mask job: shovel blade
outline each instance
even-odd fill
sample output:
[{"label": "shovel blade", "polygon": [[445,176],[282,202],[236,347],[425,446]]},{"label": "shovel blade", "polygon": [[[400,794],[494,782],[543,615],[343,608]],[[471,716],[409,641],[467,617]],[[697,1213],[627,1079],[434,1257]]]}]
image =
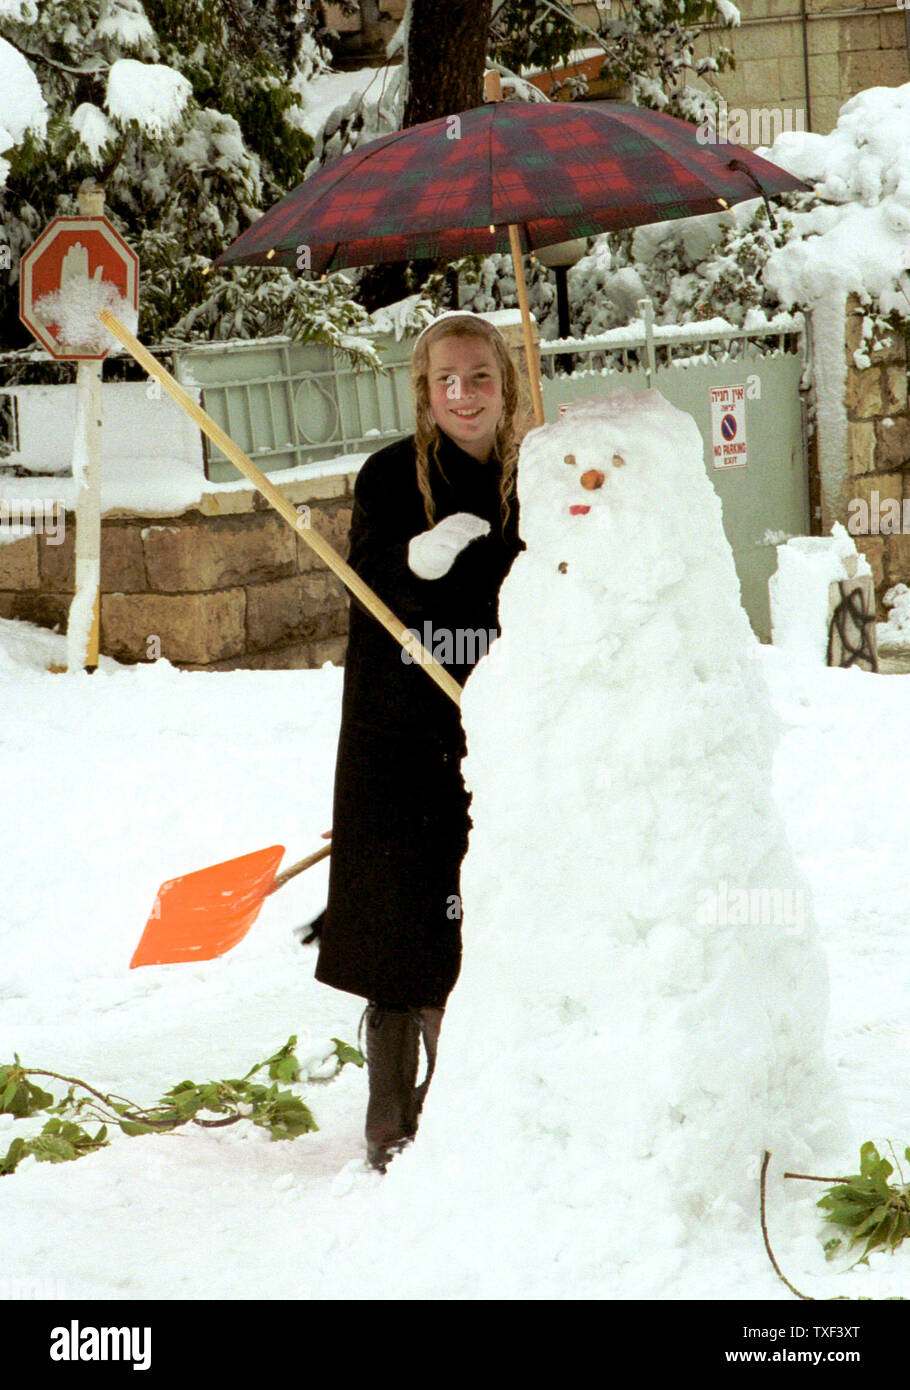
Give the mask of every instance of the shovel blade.
[{"label": "shovel blade", "polygon": [[146,965],[206,960],[222,955],[241,941],[257,917],[285,851],[283,846],[273,846],[165,882],[161,885],[150,916],[130,963],[130,968]]}]

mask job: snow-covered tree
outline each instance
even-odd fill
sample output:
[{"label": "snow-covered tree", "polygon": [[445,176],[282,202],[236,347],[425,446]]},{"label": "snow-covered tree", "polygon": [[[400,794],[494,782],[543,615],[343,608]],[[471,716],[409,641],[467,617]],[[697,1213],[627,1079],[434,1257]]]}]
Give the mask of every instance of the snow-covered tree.
[{"label": "snow-covered tree", "polygon": [[[633,0],[626,0],[616,17],[608,19],[604,29],[612,51],[604,70],[619,80],[629,81],[632,101],[697,123],[716,110],[718,96],[713,86],[713,77],[736,64],[731,50],[722,43],[712,52],[696,58],[695,49],[706,24],[719,24],[729,28],[740,23],[739,10],[728,0]],[[689,79],[691,74],[706,85],[694,85]]]},{"label": "snow-covered tree", "polygon": [[16,63],[21,86],[28,71],[47,110],[45,121],[33,101],[30,121],[12,131],[0,104],[0,176],[7,175],[0,196],[0,236],[9,244],[12,274],[0,282],[0,342],[8,348],[28,341],[17,317],[18,258],[53,215],[75,213],[77,187],[87,176],[105,185],[107,214],[140,257],[140,331],[144,337],[280,332],[289,324],[305,335],[340,343],[363,318],[331,282],[311,284],[286,272],[250,270],[210,274],[210,261],[262,211],[300,181],[312,153],[312,138],[304,132],[300,94],[307,77],[326,66],[313,36],[315,9],[301,0],[0,0],[0,75]]}]

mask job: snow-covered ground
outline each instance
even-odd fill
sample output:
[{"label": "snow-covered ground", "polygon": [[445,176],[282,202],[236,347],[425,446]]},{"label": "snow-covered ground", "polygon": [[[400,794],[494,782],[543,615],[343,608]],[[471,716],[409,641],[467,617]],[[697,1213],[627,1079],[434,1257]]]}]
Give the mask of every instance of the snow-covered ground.
[{"label": "snow-covered ground", "polygon": [[[65,1072],[148,1104],[179,1079],[238,1075],[297,1032],[303,1056],[334,1035],[355,1042],[361,1003],[313,982],[314,949],[299,947],[291,928],[320,907],[326,868],[322,863],[269,900],[247,938],[229,955],[200,965],[127,969],[161,880],[272,843],[287,843],[289,861],[316,847],[331,817],[331,786],[342,672],[179,673],[165,663],[126,669],[106,660],[94,676],[50,674],[44,666],[62,660],[64,639],[17,623],[0,623],[3,905],[0,911],[0,1058]],[[382,1180],[362,1170],[365,1076],[349,1065],[333,1081],[302,1087],[321,1129],[292,1142],[272,1142],[246,1121],[225,1130],[133,1138],[114,1133],[111,1147],[67,1165],[26,1161],[0,1185],[4,1280],[40,1281],[46,1296],[143,1299],[376,1297],[377,1288],[359,1273],[372,1256],[351,1235],[344,1208],[373,1199]],[[800,868],[809,879],[832,991],[827,1045],[849,1112],[854,1141],[842,1154],[841,1172],[855,1171],[859,1141],[892,1139],[899,1156],[910,1139],[905,1101],[910,1088],[910,953],[907,948],[910,745],[902,736],[908,688],[901,677],[788,666],[779,652],[766,647],[759,663],[784,726],[774,764],[774,791]],[[815,1297],[906,1294],[909,1255],[873,1255],[870,1266],[847,1274],[823,1260],[815,1190],[782,1213],[773,1205],[768,1219],[775,1252],[789,1278]],[[661,1229],[641,1232],[650,1258],[671,1272],[671,1298],[789,1298],[763,1253],[756,1204],[755,1221],[711,1261],[690,1263],[685,1250],[663,1250]],[[427,1213],[426,1255],[417,1274],[425,1298],[450,1290],[450,1271],[433,1264],[432,1213]],[[521,1297],[533,1284],[533,1272],[517,1263],[506,1296]],[[2,1117],[2,1151],[26,1123]],[[570,1251],[565,1266],[565,1297],[575,1294]],[[464,1239],[483,1244],[487,1226],[480,1220]],[[406,1272],[391,1269],[387,1289],[394,1295]],[[636,1296],[635,1279],[627,1276],[621,1297]],[[606,1243],[617,1214],[603,1213]]]}]

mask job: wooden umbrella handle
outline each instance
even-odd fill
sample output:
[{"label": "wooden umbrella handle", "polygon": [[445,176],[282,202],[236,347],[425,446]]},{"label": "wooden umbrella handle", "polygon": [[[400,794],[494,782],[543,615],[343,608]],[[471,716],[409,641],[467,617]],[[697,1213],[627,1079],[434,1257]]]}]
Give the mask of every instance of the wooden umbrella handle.
[{"label": "wooden umbrella handle", "polygon": [[342,581],[354,595],[456,704],[460,706],[461,688],[451,675],[401,622],[373,591],[314,528],[301,526],[301,517],[291,504],[215,421],[187,394],[176,380],[109,310],[101,309],[97,317],[151,376],[158,380],[172,398],[197,424]]},{"label": "wooden umbrella handle", "polygon": [[[539,427],[545,424],[539,369],[539,358],[534,346],[518,225],[510,224],[508,228],[512,260],[521,317],[527,366],[535,425]],[[495,70],[487,70],[484,75],[484,101],[498,103],[502,100],[501,74]]]},{"label": "wooden umbrella handle", "polygon": [[526,282],[519,233],[517,225],[509,224],[510,245],[522,323],[526,358],[535,423],[539,427],[545,425],[545,419],[539,373],[539,359],[534,347]]}]

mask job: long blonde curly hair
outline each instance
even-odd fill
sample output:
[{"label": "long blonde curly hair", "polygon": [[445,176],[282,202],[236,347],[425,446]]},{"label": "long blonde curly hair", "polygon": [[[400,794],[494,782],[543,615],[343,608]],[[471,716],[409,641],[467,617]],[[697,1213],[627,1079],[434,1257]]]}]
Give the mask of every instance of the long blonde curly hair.
[{"label": "long blonde curly hair", "polygon": [[436,512],[430,479],[431,461],[441,468],[439,454],[442,434],[431,411],[428,379],[430,346],[447,336],[479,339],[490,345],[501,371],[503,412],[495,435],[491,459],[498,466],[500,474],[500,511],[502,528],[504,532],[511,509],[511,499],[515,491],[516,469],[519,449],[516,434],[516,419],[519,407],[519,379],[517,370],[502,336],[493,326],[481,318],[466,313],[464,318],[452,316],[437,323],[423,333],[415,347],[411,362],[411,376],[415,397],[415,438],[417,481],[424,505],[428,526],[435,525]]}]

